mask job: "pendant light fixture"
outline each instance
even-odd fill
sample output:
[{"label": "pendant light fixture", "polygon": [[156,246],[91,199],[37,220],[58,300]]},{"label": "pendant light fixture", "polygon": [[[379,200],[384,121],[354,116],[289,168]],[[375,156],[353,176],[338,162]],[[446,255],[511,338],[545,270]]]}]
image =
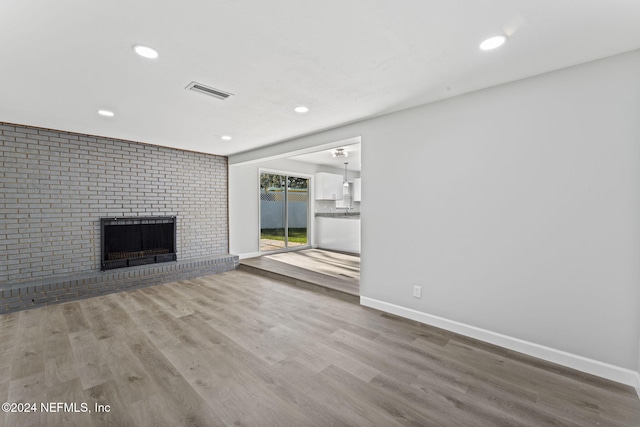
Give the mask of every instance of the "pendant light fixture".
[{"label": "pendant light fixture", "polygon": [[337,148],[339,149],[335,149],[332,153],[332,155],[335,159],[335,157],[348,157],[348,152],[346,151],[342,148]]},{"label": "pendant light fixture", "polygon": [[347,168],[348,162],[346,162],[344,163],[345,167],[344,180],[343,185],[344,187],[348,187],[349,186],[347,174]]}]

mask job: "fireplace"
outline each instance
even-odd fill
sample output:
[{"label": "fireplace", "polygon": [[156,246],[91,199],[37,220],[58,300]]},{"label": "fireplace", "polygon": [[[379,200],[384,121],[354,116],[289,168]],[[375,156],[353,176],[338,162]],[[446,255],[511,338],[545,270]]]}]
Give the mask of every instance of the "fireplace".
[{"label": "fireplace", "polygon": [[176,216],[164,217],[131,217],[101,218],[101,271],[119,268],[149,264],[175,261],[177,259],[176,252]]}]

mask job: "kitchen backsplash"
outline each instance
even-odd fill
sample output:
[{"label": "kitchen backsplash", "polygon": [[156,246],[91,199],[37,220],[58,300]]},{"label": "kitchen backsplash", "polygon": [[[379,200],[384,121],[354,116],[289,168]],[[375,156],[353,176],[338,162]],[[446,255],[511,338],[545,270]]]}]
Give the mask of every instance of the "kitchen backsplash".
[{"label": "kitchen backsplash", "polygon": [[[328,213],[339,212],[343,212],[346,210],[343,208],[336,208],[336,202],[328,200],[315,200],[315,213]],[[352,206],[349,210],[349,212],[360,212],[360,202],[352,202]]]}]

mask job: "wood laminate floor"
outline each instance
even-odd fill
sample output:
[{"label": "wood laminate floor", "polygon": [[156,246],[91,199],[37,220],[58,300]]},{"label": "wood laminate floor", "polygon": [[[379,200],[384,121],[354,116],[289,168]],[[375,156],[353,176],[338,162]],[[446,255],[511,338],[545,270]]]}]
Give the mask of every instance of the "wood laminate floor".
[{"label": "wood laminate floor", "polygon": [[[319,293],[241,271],[232,272],[0,316],[0,402],[37,403],[38,413],[0,413],[1,426],[374,426],[627,426],[640,425],[640,402],[632,388],[564,368],[468,338],[406,320]],[[40,412],[41,403],[75,403],[80,412]],[[95,413],[95,403],[110,406],[110,412]],[[92,412],[81,412],[83,402]]]},{"label": "wood laminate floor", "polygon": [[358,285],[360,281],[360,257],[357,255],[319,249],[306,249],[303,250],[267,255],[263,257],[284,263],[345,280]]},{"label": "wood laminate floor", "polygon": [[266,255],[259,257],[244,259],[240,261],[240,269],[269,277],[279,279],[300,286],[318,286],[344,293],[353,296],[359,297],[360,269],[360,257],[356,255],[318,249],[306,249],[304,250]]}]

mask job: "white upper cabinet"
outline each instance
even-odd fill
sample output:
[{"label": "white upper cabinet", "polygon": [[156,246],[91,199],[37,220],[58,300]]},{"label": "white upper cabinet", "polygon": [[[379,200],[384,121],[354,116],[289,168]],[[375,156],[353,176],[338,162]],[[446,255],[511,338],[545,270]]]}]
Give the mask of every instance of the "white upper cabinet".
[{"label": "white upper cabinet", "polygon": [[321,172],[315,174],[315,200],[341,200],[343,197],[343,177],[340,175]]},{"label": "white upper cabinet", "polygon": [[361,200],[361,178],[355,178],[353,182],[353,201],[356,202],[360,202]]}]

